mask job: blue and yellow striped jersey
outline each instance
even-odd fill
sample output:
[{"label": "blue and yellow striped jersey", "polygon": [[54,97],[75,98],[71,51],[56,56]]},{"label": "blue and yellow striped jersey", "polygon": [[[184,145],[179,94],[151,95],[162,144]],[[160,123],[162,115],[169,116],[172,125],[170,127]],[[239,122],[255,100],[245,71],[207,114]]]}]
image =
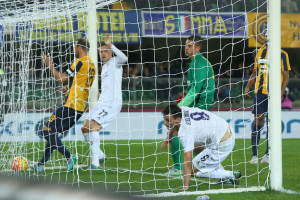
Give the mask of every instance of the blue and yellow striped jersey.
[{"label": "blue and yellow striped jersey", "polygon": [[[255,92],[255,94],[257,93],[268,94],[268,51],[266,46],[265,46],[260,49],[254,54],[254,69],[256,69]],[[288,55],[285,51],[281,50],[281,69],[283,74],[283,71],[291,71]],[[283,75],[281,75],[281,84],[283,80]]]},{"label": "blue and yellow striped jersey", "polygon": [[95,77],[95,75],[96,69],[94,64],[90,57],[86,56],[83,57],[75,60],[72,65],[67,71],[69,78],[68,92],[65,94],[64,105],[66,107],[72,108],[72,109],[83,112],[85,109],[86,102],[88,98],[90,89],[92,84]]}]

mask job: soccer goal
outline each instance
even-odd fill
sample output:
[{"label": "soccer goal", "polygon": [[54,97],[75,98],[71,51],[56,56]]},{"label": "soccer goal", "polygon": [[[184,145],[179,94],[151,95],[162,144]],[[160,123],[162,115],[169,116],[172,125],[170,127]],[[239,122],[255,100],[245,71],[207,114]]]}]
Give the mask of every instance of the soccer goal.
[{"label": "soccer goal", "polygon": [[[252,112],[254,87],[250,92],[252,99],[245,98],[244,91],[254,66],[253,54],[264,47],[265,33],[268,29],[268,43],[270,49],[268,64],[276,67],[280,60],[280,5],[277,1],[219,1],[179,0],[160,1],[156,0],[57,0],[30,0],[22,2],[16,1],[1,2],[0,33],[1,90],[0,139],[0,175],[17,176],[59,183],[97,188],[104,188],[108,191],[129,193],[134,195],[165,196],[253,191],[263,191],[269,188],[282,189],[280,96],[278,92],[280,71],[270,71],[270,97],[268,127],[266,121],[260,130],[262,138],[258,146],[258,162],[254,164],[249,162],[252,157],[251,135],[254,118]],[[179,192],[183,185],[183,152],[180,143],[173,143],[173,147],[167,145],[167,150],[162,150],[161,146],[168,133],[162,114],[163,108],[184,98],[190,83],[189,65],[191,61],[185,54],[186,39],[194,35],[202,36],[202,46],[200,52],[209,62],[214,72],[213,76],[215,88],[210,111],[222,118],[232,127],[236,134],[235,147],[228,157],[221,163],[225,170],[240,170],[242,175],[233,185],[220,184],[215,186],[213,178],[191,177],[189,191]],[[51,70],[41,59],[42,52],[51,57],[56,71],[64,73],[76,59],[75,44],[79,38],[85,38],[90,42],[89,54],[96,67],[95,81],[90,89],[85,111],[80,119],[68,130],[58,133],[59,137],[72,154],[77,155],[77,160],[73,170],[68,172],[66,160],[58,151],[54,151],[42,171],[38,172],[33,169],[14,171],[11,167],[11,162],[15,157],[22,156],[28,160],[29,166],[33,166],[41,160],[46,145],[42,130],[52,113],[65,102],[65,95],[69,88],[70,80],[61,85]],[[107,158],[97,170],[87,170],[91,163],[89,145],[85,141],[81,129],[84,121],[95,106],[101,93],[101,68],[103,63],[99,54],[99,45],[107,39],[106,34],[110,34],[112,41],[128,58],[128,62],[122,66],[122,110],[108,126],[100,131],[100,146]],[[270,164],[260,162],[264,155],[267,141],[265,137],[268,129],[270,133]],[[173,173],[167,173],[173,169],[180,170]],[[79,86],[77,92],[83,92]]]}]

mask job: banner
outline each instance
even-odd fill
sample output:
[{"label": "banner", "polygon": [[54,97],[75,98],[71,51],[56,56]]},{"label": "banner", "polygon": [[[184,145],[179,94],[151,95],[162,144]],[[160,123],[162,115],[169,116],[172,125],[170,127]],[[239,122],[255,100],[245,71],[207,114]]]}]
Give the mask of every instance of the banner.
[{"label": "banner", "polygon": [[190,12],[155,12],[142,12],[143,22],[143,36],[148,37],[187,37],[195,34],[205,37],[239,38],[243,38],[247,37],[247,33],[246,28],[247,24],[246,15],[243,13],[195,13],[191,14]]},{"label": "banner", "polygon": [[[167,130],[163,123],[163,118],[161,112],[122,112],[117,117],[109,126],[100,132],[101,140],[164,140],[167,134]],[[0,142],[35,142],[43,140],[42,133],[42,129],[45,121],[47,121],[51,113],[9,113],[4,116],[4,121],[0,127]],[[253,115],[250,111],[220,111],[218,112],[213,112],[221,117],[231,125],[235,131],[237,139],[251,138],[251,126],[254,120]],[[300,111],[282,111],[282,138],[300,138]],[[84,140],[81,130],[82,125],[88,114],[89,113],[84,113],[80,120],[71,129],[60,136],[63,140],[80,141]],[[266,134],[266,123],[261,133],[263,139]]]},{"label": "banner", "polygon": [[[281,47],[284,48],[300,48],[300,14],[281,14]],[[248,31],[249,29],[248,36],[249,34],[248,45],[250,47],[260,47],[265,43],[266,37],[265,39],[265,35],[267,28],[267,14],[265,13],[248,13]]]},{"label": "banner", "polygon": [[[75,41],[79,38],[86,37],[87,32],[87,22],[86,20],[87,16],[84,12],[70,17],[64,16],[35,20],[27,22],[18,23],[16,27],[16,40],[31,40],[34,42],[43,42],[66,43]],[[102,41],[106,38],[104,34],[108,33],[112,35],[112,39],[114,43],[140,43],[140,30],[139,25],[141,17],[140,16],[140,12],[132,11],[117,11],[97,10],[97,29],[99,37],[98,38],[98,42]],[[44,15],[43,10],[39,10],[34,14],[38,15],[39,14]]]}]

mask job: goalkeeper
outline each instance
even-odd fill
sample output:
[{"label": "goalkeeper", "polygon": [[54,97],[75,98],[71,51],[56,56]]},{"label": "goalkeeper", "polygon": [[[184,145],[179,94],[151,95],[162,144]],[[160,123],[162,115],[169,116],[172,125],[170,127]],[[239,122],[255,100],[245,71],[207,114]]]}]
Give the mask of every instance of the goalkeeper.
[{"label": "goalkeeper", "polygon": [[[215,84],[214,77],[214,73],[212,67],[210,63],[200,52],[202,45],[202,38],[199,36],[191,36],[186,40],[185,51],[185,55],[189,57],[190,62],[187,77],[187,94],[178,105],[180,107],[184,106],[187,107],[196,107],[205,110],[209,110],[213,103],[214,99]],[[171,152],[174,163],[174,167],[166,173],[169,175],[178,175],[182,173],[183,166],[182,163],[182,145],[177,137],[171,133],[169,134],[161,146],[161,149],[166,149],[167,143],[170,142]],[[171,134],[173,137],[171,138]]]},{"label": "goalkeeper", "polygon": [[83,38],[77,40],[75,46],[75,60],[69,69],[67,69],[66,73],[61,73],[55,69],[50,56],[46,56],[42,51],[41,56],[44,63],[47,65],[54,76],[59,83],[63,83],[68,82],[68,86],[63,105],[59,106],[44,125],[43,130],[43,136],[47,142],[43,157],[34,167],[32,168],[38,172],[43,172],[45,164],[48,160],[50,156],[55,149],[65,156],[67,163],[67,171],[71,172],[76,161],[76,155],[72,156],[68,150],[63,144],[57,134],[70,129],[82,115],[85,109],[86,102],[89,95],[89,91],[95,77],[95,66],[88,54],[89,44],[87,40]]}]

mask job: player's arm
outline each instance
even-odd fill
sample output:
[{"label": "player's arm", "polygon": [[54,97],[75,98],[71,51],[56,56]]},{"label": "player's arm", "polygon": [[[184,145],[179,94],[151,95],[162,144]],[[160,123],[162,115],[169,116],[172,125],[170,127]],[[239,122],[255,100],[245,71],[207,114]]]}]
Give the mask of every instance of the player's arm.
[{"label": "player's arm", "polygon": [[184,155],[184,163],[183,168],[184,178],[183,185],[184,185],[182,189],[183,190],[187,190],[189,188],[189,184],[192,172],[192,165],[193,151],[191,150],[192,151],[185,152]]},{"label": "player's arm", "polygon": [[250,77],[244,92],[245,96],[249,98],[251,97],[249,94],[250,90],[254,84],[255,82],[256,72],[256,68],[254,68],[252,73]]},{"label": "player's arm", "polygon": [[52,73],[57,81],[60,83],[64,83],[64,82],[68,81],[68,75],[64,73],[61,73],[57,70],[55,68],[52,62],[52,58],[50,56],[46,56],[44,52],[42,50],[41,57],[43,61],[49,68]]},{"label": "player's arm", "polygon": [[108,34],[106,34],[106,39],[107,39],[105,43],[106,45],[107,46],[114,52],[117,58],[119,58],[118,62],[121,64],[123,64],[127,62],[128,61],[128,57],[125,54],[112,44],[110,35]]},{"label": "player's arm", "polygon": [[281,98],[284,94],[286,86],[287,87],[289,79],[289,71],[285,71],[282,73],[283,79],[283,80],[281,88]]},{"label": "player's arm", "polygon": [[191,88],[187,94],[178,105],[180,107],[185,106],[189,107],[195,100],[200,94],[200,91],[203,85],[204,81],[207,81],[206,78],[208,67],[210,67],[211,66],[206,66],[196,67],[195,65],[195,69],[192,69],[191,72],[194,82],[191,83],[192,87]]},{"label": "player's arm", "polygon": [[281,87],[281,97],[282,97],[285,91],[286,86],[287,87],[289,79],[289,72],[291,69],[289,61],[288,54],[284,52],[283,54],[282,52],[282,60],[283,60],[282,64],[282,68],[283,74],[282,72],[283,79]]},{"label": "player's arm", "polygon": [[171,129],[170,131],[169,129],[169,132],[166,138],[163,142],[161,146],[161,149],[164,150],[166,149],[168,142],[170,144],[170,148],[172,148],[172,141],[174,133],[176,130],[175,129]]},{"label": "player's arm", "polygon": [[255,51],[253,55],[254,64],[254,68],[252,73],[249,79],[246,87],[244,93],[247,98],[250,98],[251,96],[249,94],[251,87],[254,85],[256,76],[257,64],[256,59],[257,55],[257,51]]}]

